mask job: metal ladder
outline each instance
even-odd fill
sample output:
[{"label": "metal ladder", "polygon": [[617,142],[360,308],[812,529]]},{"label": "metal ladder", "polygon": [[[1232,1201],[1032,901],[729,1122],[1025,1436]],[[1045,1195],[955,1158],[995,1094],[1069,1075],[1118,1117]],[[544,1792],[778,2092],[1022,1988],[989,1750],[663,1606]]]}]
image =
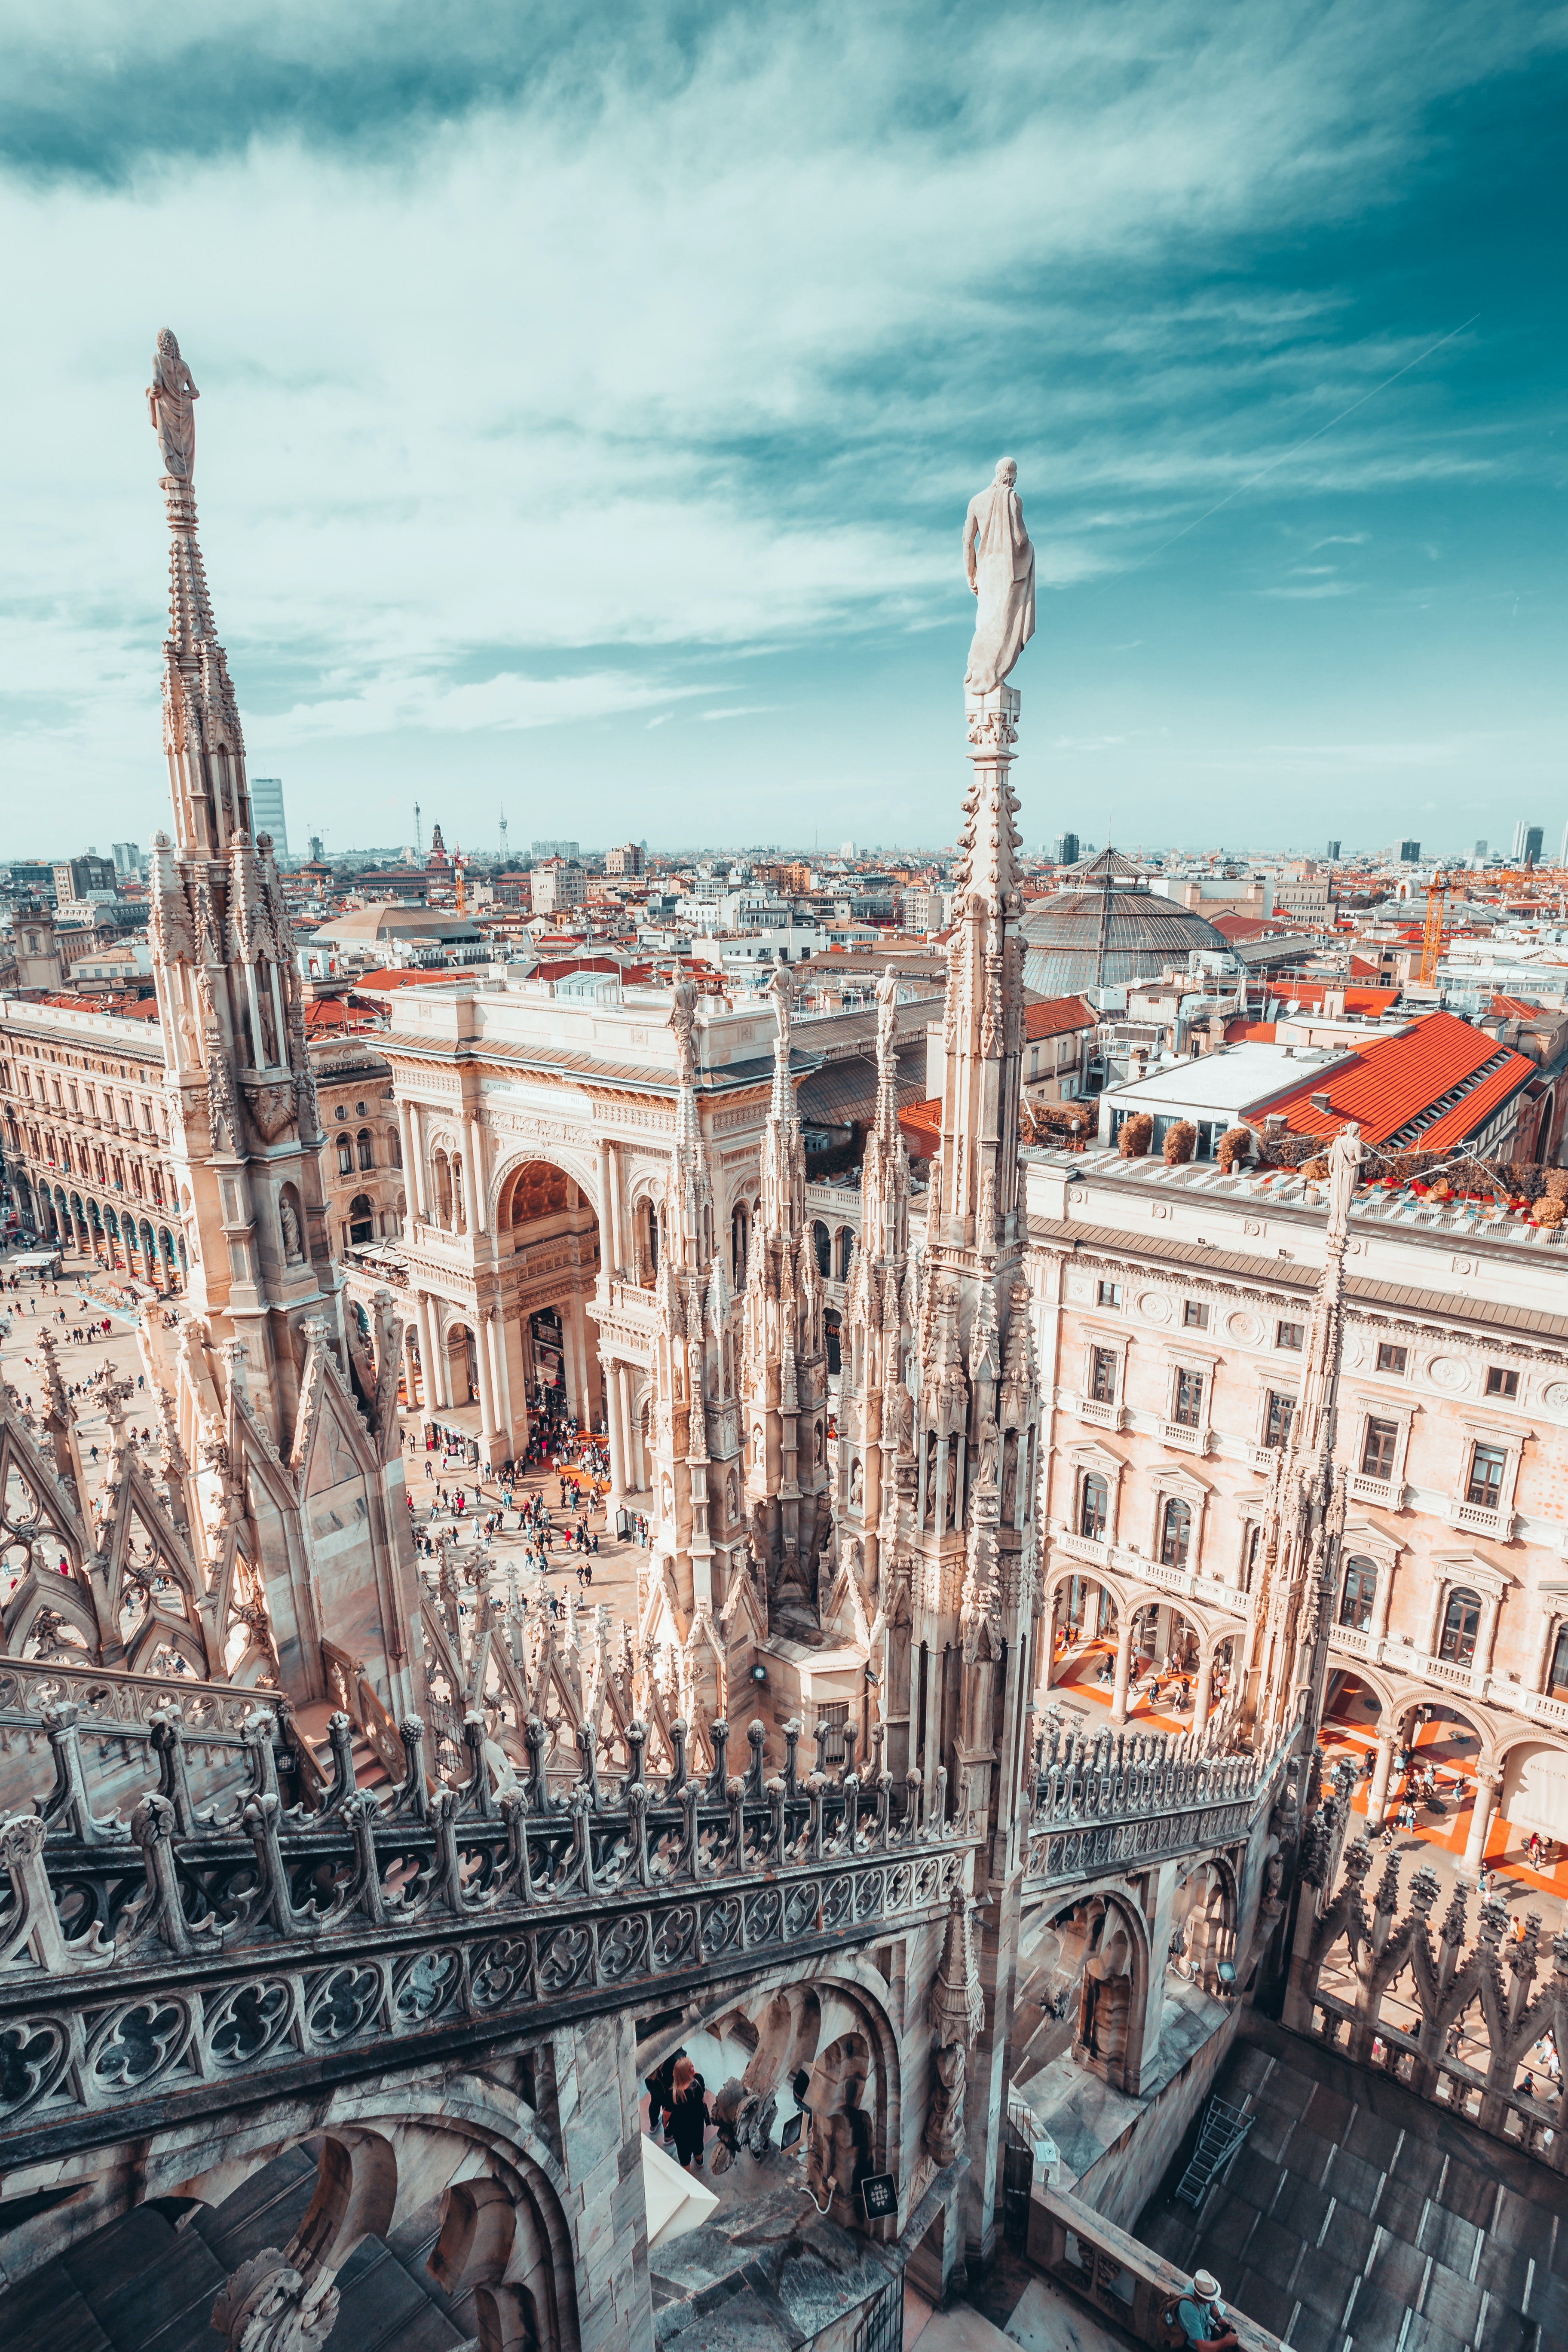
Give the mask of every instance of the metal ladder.
[{"label": "metal ladder", "polygon": [[1226,2167],[1242,2145],[1257,2118],[1254,2115],[1232,2106],[1217,2096],[1211,2096],[1206,2107],[1193,2156],[1175,2191],[1175,2198],[1198,2209],[1211,2182]]}]

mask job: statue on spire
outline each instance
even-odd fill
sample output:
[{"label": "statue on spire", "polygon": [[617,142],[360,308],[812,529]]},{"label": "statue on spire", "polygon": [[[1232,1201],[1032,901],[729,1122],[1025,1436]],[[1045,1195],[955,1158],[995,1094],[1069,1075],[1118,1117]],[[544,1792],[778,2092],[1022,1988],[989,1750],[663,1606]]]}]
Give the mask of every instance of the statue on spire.
[{"label": "statue on spire", "polygon": [[774,970],[768,982],[765,992],[773,1000],[777,1015],[778,1039],[787,1059],[790,1045],[793,1002],[795,997],[795,983],[786,963],[780,963]]},{"label": "statue on spire", "polygon": [[894,966],[889,963],[875,990],[878,1006],[877,1024],[877,1053],[879,1072],[890,1063],[895,1054],[899,977]]},{"label": "statue on spire", "polygon": [[152,383],[146,392],[151,420],[158,436],[166,476],[187,485],[193,480],[195,440],[193,403],[200,396],[173,331],[166,327],[159,331],[154,349]]},{"label": "statue on spire", "polygon": [[978,601],[975,629],[966,666],[965,687],[972,696],[992,693],[1005,681],[1035,629],[1035,551],[1028,537],[1016,488],[1016,462],[1006,457],[997,463],[993,484],[972,499],[965,517],[963,541],[967,579]]}]

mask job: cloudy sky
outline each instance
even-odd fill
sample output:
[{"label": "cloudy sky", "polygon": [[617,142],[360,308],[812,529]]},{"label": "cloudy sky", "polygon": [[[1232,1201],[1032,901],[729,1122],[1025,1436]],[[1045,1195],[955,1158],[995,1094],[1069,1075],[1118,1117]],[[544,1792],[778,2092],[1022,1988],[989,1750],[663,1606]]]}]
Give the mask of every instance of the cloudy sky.
[{"label": "cloudy sky", "polygon": [[1568,819],[1564,733],[1563,126],[1568,11],[1496,0],[1096,5],[678,7],[233,0],[219,13],[113,0],[0,1],[0,231],[9,289],[0,548],[0,854],[146,838],[167,814],[158,695],[165,573],[155,446],[142,395],[155,330],[174,326],[199,385],[196,478],[208,571],[257,773],[283,776],[296,846],[314,825],[332,850],[411,838],[414,802],[466,846],[571,834],[588,844],[945,842],[963,785],[961,680],[973,610],[958,557],[963,506],[1011,450],[1039,562],[1039,630],[1021,666],[1024,832],[1129,843],[1378,845],[1410,832],[1444,849]]}]

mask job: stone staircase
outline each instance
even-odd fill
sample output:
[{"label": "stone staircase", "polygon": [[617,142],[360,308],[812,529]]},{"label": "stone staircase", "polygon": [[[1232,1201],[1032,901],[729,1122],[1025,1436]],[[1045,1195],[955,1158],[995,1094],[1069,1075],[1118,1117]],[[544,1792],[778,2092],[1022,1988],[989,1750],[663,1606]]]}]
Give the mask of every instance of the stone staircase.
[{"label": "stone staircase", "polygon": [[[285,2247],[309,2204],[317,2180],[315,2158],[302,2146],[276,2158],[216,2209],[170,2199],[142,2207],[82,2242],[0,2296],[0,2343],[6,2352],[215,2352],[220,2340],[209,2325],[214,2303],[226,2280],[238,2265],[268,2246]],[[424,2268],[437,2236],[438,2204],[434,2201],[384,2240],[363,2240],[337,2277],[342,2305],[333,2338],[354,2352],[458,2352],[478,2343],[471,2295],[454,2307]]]},{"label": "stone staircase", "polygon": [[[324,1779],[330,1787],[332,1777],[331,1754],[327,1727],[331,1716],[337,1710],[335,1701],[322,1700],[297,1709],[294,1721],[319,1762]],[[383,1792],[394,1784],[382,1756],[364,1730],[355,1724],[353,1727],[352,1752],[357,1790]]]}]

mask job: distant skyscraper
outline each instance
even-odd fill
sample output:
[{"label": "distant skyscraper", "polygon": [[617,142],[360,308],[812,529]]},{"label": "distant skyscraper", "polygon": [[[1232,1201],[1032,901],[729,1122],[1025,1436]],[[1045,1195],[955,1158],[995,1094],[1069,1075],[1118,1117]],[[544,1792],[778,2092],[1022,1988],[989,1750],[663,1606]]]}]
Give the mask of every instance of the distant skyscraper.
[{"label": "distant skyscraper", "polygon": [[1399,846],[1399,861],[1405,863],[1415,863],[1420,861],[1421,846],[1419,840],[1404,840]]},{"label": "distant skyscraper", "polygon": [[116,878],[136,878],[140,873],[140,853],[138,845],[131,842],[111,844]]},{"label": "distant skyscraper", "polygon": [[250,779],[250,788],[253,823],[255,834],[268,833],[272,839],[275,856],[280,860],[287,858],[289,852],[282,782],[280,779],[257,777]]},{"label": "distant skyscraper", "polygon": [[1053,848],[1053,862],[1058,865],[1069,865],[1077,862],[1080,854],[1079,837],[1072,832],[1065,832],[1057,840]]},{"label": "distant skyscraper", "polygon": [[1559,864],[1568,867],[1568,825],[1565,825],[1560,855]]},{"label": "distant skyscraper", "polygon": [[1488,849],[1488,842],[1484,837],[1476,839],[1474,844],[1473,857],[1478,863],[1485,858]]},{"label": "distant skyscraper", "polygon": [[1543,828],[1538,824],[1522,827],[1523,839],[1519,853],[1526,868],[1532,868],[1540,860],[1543,844]]},{"label": "distant skyscraper", "polygon": [[579,854],[579,845],[576,840],[536,840],[531,845],[531,856],[536,861],[552,858],[575,861]]},{"label": "distant skyscraper", "polygon": [[1342,846],[1340,839],[1330,839],[1326,845],[1326,856],[1329,861],[1336,861],[1340,858]]}]

